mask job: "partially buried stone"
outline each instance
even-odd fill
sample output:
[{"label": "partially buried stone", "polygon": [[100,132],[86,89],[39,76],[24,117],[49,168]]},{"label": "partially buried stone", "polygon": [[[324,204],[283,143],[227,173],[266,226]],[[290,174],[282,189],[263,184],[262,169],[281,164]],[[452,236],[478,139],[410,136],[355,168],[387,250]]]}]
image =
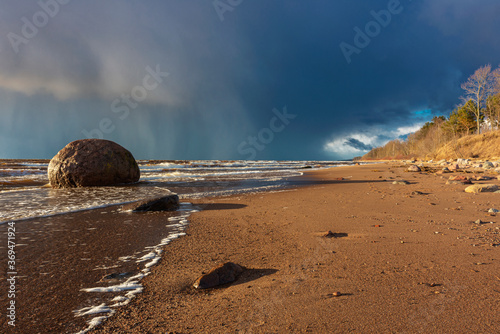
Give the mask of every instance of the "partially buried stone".
[{"label": "partially buried stone", "polygon": [[236,280],[239,275],[243,272],[243,268],[239,265],[232,262],[227,262],[211,269],[208,273],[203,275],[197,279],[193,285],[197,289],[201,289],[214,288],[214,287],[230,283]]},{"label": "partially buried stone", "polygon": [[48,176],[50,184],[53,188],[68,188],[94,186],[109,186],[121,184],[133,183],[138,181],[140,177],[140,172],[136,161],[130,152],[118,144],[111,141],[98,139],[84,139],[71,142],[58,152],[51,160],[48,167]]},{"label": "partially buried stone", "polygon": [[323,233],[322,234],[321,236],[325,238],[338,238],[347,237],[348,235],[347,233],[337,232],[328,231]]},{"label": "partially buried stone", "polygon": [[469,180],[449,180],[445,183],[448,185],[453,184],[465,185],[466,184],[471,184],[473,183]]},{"label": "partially buried stone", "polygon": [[167,196],[159,197],[148,199],[138,202],[127,204],[122,206],[122,211],[142,212],[163,211],[176,211],[179,207],[179,199],[177,195],[173,194]]},{"label": "partially buried stone", "polygon": [[408,181],[402,180],[397,180],[395,181],[391,184],[398,185],[408,185],[409,183]]}]

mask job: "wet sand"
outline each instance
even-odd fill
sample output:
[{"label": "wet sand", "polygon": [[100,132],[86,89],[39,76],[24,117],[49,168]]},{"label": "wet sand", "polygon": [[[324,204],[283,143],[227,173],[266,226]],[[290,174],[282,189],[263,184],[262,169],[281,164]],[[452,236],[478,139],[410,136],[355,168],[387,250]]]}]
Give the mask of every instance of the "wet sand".
[{"label": "wet sand", "polygon": [[[75,310],[104,303],[108,305],[113,304],[110,300],[116,296],[125,293],[88,293],[80,289],[116,285],[126,280],[101,280],[104,276],[116,273],[129,273],[128,277],[144,268],[145,261],[137,264],[136,260],[148,252],[145,247],[157,245],[173,229],[166,227],[169,218],[177,214],[171,213],[146,213],[136,214],[119,212],[120,205],[105,208],[55,216],[21,221],[15,223],[16,235],[16,267],[18,275],[16,279],[16,328],[8,326],[5,315],[0,318],[1,333],[75,333],[87,327],[86,322],[94,316],[75,317]],[[8,298],[6,292],[8,288],[6,278],[7,232],[8,225],[4,224],[0,226],[0,249],[2,253],[1,292],[2,309],[6,311]],[[137,258],[120,261],[119,257],[134,255]]]},{"label": "wet sand", "polygon": [[[144,291],[136,296],[130,304],[116,309],[116,314],[91,333],[101,333],[345,333],[447,333],[470,332],[497,333],[500,326],[500,252],[499,219],[486,213],[491,206],[500,209],[499,193],[466,194],[462,185],[445,185],[446,179],[428,173],[406,173],[403,168],[382,164],[336,168],[311,173],[294,181],[298,187],[284,191],[198,200],[198,204],[204,211],[190,215],[187,234],[166,247],[160,264],[152,268],[152,274],[143,279]],[[82,308],[91,296],[70,283],[73,275],[83,270],[85,288],[95,286],[102,276],[116,270],[102,271],[91,270],[96,264],[82,260],[72,264],[55,254],[68,249],[69,244],[80,245],[83,259],[99,253],[100,245],[116,240],[125,223],[148,224],[143,233],[118,244],[136,247],[155,244],[167,217],[162,214],[134,218],[130,223],[108,208],[50,218],[65,224],[55,241],[44,240],[44,228],[17,235],[37,242],[40,252],[34,256],[23,246],[18,248],[19,272],[39,273],[19,278],[19,306],[16,333],[60,333],[76,331],[88,318],[74,318],[66,311]],[[247,268],[235,283],[216,289],[200,291],[191,288],[199,274],[224,261],[233,261]],[[97,224],[103,232],[96,236],[88,229],[81,238],[82,231]],[[115,259],[131,250],[117,250],[109,258]],[[406,179],[409,185],[393,185],[394,179]],[[478,219],[496,223],[479,225],[471,223]],[[336,237],[322,237],[328,231],[334,232]],[[74,295],[67,298],[61,291]]]},{"label": "wet sand", "polygon": [[[403,169],[384,164],[375,166],[341,167],[309,174],[316,180],[314,185],[281,192],[228,197],[201,201],[206,210],[191,216],[187,235],[167,246],[163,260],[143,282],[146,290],[94,332],[99,333],[325,333],[497,333],[500,326],[500,282],[498,218],[489,216],[485,211],[499,204],[499,194],[489,193],[475,195],[465,193],[463,185],[445,185],[446,180],[432,174],[406,173]],[[201,273],[223,261],[232,261],[248,268],[236,282],[222,288],[203,291],[194,290],[191,285]],[[401,178],[408,180],[409,185],[394,185],[391,181]],[[470,222],[479,219],[491,221],[496,224],[477,225]],[[338,233],[336,238],[321,237],[326,230]]]}]

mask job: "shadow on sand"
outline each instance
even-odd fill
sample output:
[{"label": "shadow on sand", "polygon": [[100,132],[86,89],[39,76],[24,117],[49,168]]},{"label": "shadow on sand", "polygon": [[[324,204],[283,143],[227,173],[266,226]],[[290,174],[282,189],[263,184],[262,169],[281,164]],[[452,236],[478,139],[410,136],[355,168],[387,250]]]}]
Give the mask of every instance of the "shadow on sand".
[{"label": "shadow on sand", "polygon": [[239,204],[221,203],[196,203],[195,206],[200,207],[203,211],[208,210],[231,210],[244,208],[248,205]]}]

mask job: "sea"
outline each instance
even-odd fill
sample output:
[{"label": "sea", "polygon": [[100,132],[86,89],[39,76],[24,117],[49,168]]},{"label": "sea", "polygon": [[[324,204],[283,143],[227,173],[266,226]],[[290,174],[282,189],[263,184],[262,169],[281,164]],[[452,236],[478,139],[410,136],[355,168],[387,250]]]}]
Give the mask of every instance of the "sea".
[{"label": "sea", "polygon": [[[14,226],[17,234],[15,251],[18,256],[29,257],[30,266],[26,265],[26,271],[37,269],[35,273],[25,272],[17,275],[18,285],[29,285],[41,281],[37,275],[42,275],[42,282],[59,275],[61,263],[78,263],[85,262],[85,266],[74,266],[82,273],[72,273],[71,284],[78,290],[73,293],[65,285],[54,290],[70,295],[60,297],[68,300],[76,298],[82,299],[68,314],[83,323],[80,329],[67,332],[86,333],[116,312],[116,308],[126,305],[143,289],[141,279],[151,273],[151,268],[160,261],[165,245],[184,235],[189,222],[189,215],[204,208],[193,204],[190,200],[261,192],[282,191],[295,185],[298,177],[308,171],[354,164],[348,161],[236,161],[202,160],[191,161],[179,160],[138,160],[141,175],[140,182],[123,186],[64,189],[52,189],[48,184],[47,171],[49,160],[0,160],[0,258],[3,264],[7,263],[8,245],[7,237]],[[118,205],[173,193],[178,194],[181,201],[180,209],[167,217],[151,230],[154,237],[149,238],[142,225],[134,224],[133,215],[122,216]],[[145,234],[137,243],[129,243],[121,250],[119,243],[99,244],[93,236],[97,233],[106,233],[106,217],[118,217],[127,228],[119,231],[120,240],[129,240],[131,235]],[[104,219],[82,219],[75,225],[72,213],[99,212]],[[102,272],[103,278],[96,282],[88,279],[97,271]],[[46,314],[44,319],[34,320],[33,327],[48,320],[52,315]],[[44,255],[37,256],[42,242],[48,250]],[[69,245],[76,251],[59,253],[57,247],[66,249]],[[50,285],[67,284],[67,280],[55,279]],[[32,299],[31,304],[44,303]],[[83,246],[86,250],[79,252],[79,246]],[[97,253],[88,248],[99,248]],[[91,298],[81,297],[89,293]],[[63,219],[51,219],[51,217],[67,218]]]}]

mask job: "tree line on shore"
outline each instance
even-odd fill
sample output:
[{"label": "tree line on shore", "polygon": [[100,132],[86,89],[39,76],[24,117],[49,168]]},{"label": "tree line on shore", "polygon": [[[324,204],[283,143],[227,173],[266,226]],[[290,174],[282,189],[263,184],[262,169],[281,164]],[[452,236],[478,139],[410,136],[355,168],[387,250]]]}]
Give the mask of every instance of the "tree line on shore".
[{"label": "tree line on shore", "polygon": [[[361,158],[364,159],[388,159],[417,158],[432,158],[437,156],[444,146],[454,147],[456,158],[467,158],[464,153],[460,153],[459,146],[468,139],[463,137],[471,137],[475,134],[479,135],[486,132],[500,132],[500,66],[495,70],[488,64],[477,69],[461,86],[464,92],[459,101],[461,101],[448,117],[442,116],[434,117],[431,121],[426,123],[416,132],[410,135],[403,141],[398,139],[390,141],[384,146],[373,149]],[[490,138],[500,137],[496,135]]]}]

